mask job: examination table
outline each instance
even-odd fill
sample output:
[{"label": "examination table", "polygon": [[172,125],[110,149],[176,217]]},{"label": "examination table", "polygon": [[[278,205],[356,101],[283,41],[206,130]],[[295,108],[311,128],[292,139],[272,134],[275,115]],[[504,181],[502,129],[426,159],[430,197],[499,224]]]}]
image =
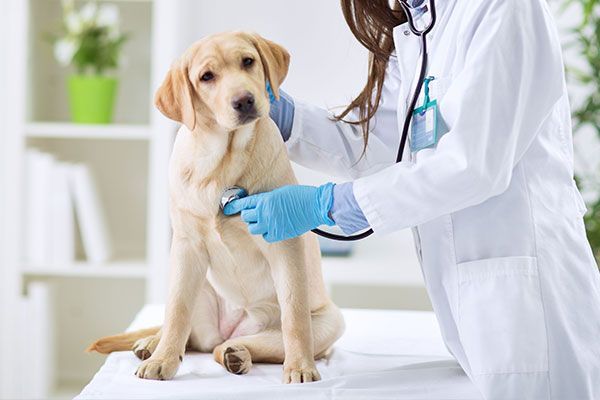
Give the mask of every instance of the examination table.
[{"label": "examination table", "polygon": [[[447,399],[481,399],[480,395],[464,373],[445,348],[433,313],[425,312],[347,309],[343,311],[346,322],[346,332],[335,345],[332,353],[328,359],[318,361],[317,366],[322,377],[322,381],[306,384],[282,385],[282,365],[255,364],[247,375],[234,375],[227,372],[213,360],[212,354],[186,353],[175,379],[168,381],[142,380],[133,375],[140,362],[132,352],[120,352],[111,354],[92,380],[75,399],[194,399],[198,400],[303,399],[315,400],[326,399],[344,400],[349,399],[426,399],[430,400]],[[164,309],[163,305],[148,305],[141,310],[130,327],[134,329],[158,325],[163,319]]]}]

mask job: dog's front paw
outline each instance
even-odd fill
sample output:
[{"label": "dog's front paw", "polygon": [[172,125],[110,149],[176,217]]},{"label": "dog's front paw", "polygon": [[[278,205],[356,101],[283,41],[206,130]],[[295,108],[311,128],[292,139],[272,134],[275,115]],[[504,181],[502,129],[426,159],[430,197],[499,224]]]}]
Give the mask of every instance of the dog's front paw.
[{"label": "dog's front paw", "polygon": [[303,383],[317,381],[321,379],[320,375],[315,365],[314,361],[308,360],[309,361],[286,364],[288,363],[284,364],[284,368],[283,383],[287,384],[292,383]]},{"label": "dog's front paw", "polygon": [[165,380],[170,380],[175,376],[182,358],[162,358],[153,356],[142,362],[136,371],[135,375],[142,379]]}]

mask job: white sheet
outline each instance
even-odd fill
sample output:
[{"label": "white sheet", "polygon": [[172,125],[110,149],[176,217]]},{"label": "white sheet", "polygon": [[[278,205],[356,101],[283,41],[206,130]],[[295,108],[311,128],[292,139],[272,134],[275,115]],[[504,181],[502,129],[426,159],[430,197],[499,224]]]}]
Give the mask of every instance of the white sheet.
[{"label": "white sheet", "polygon": [[[461,369],[448,353],[442,341],[433,313],[421,312],[370,310],[343,310],[346,321],[346,333],[336,344],[329,360],[319,361],[317,365],[322,377],[321,381],[307,384],[291,385],[281,385],[282,365],[255,364],[249,374],[240,376],[228,373],[207,354],[187,353],[175,379],[168,381],[152,381],[139,379],[133,375],[140,362],[131,352],[114,353],[108,357],[104,365],[76,399],[164,399],[168,398],[205,400],[254,399],[308,399],[312,400],[329,399],[343,400],[350,399],[456,399],[465,400],[482,398]],[[150,305],[143,308],[132,324],[130,330],[161,324],[164,307],[157,305]]]}]

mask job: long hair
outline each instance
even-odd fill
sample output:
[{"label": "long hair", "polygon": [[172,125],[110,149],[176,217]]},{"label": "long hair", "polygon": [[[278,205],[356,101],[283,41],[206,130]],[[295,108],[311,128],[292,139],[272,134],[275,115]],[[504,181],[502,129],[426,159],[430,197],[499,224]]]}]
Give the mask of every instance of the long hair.
[{"label": "long hair", "polygon": [[[389,0],[341,0],[342,10],[346,21],[350,29],[356,38],[369,52],[368,75],[366,84],[358,96],[339,114],[335,116],[335,120],[361,126],[364,141],[363,156],[366,150],[369,134],[370,121],[376,112],[380,103],[385,74],[389,58],[394,48],[393,35],[393,28],[407,21],[396,0],[392,0],[395,4],[391,6]],[[358,120],[346,120],[347,115],[356,108],[358,112]]]}]

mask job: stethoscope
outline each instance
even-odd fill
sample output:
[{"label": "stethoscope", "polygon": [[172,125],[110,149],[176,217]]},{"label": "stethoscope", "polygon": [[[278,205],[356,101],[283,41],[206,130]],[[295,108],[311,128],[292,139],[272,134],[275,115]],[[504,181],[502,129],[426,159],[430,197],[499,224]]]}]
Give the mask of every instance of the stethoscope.
[{"label": "stethoscope", "polygon": [[[396,163],[401,162],[404,151],[413,114],[426,77],[428,63],[427,46],[427,41],[426,37],[435,26],[436,16],[435,0],[429,0],[430,22],[422,29],[417,28],[411,12],[414,8],[409,5],[408,0],[398,0],[400,5],[407,16],[408,25],[412,33],[421,39],[421,63],[418,81],[409,105],[404,122],[401,138],[396,159]],[[318,229],[313,229],[312,232],[326,238],[341,241],[355,241],[363,239],[373,234],[373,228],[369,229],[358,234],[348,236],[335,234]],[[222,209],[230,202],[247,196],[247,192],[242,188],[236,187],[232,187],[225,190],[222,196],[220,205]]]}]

